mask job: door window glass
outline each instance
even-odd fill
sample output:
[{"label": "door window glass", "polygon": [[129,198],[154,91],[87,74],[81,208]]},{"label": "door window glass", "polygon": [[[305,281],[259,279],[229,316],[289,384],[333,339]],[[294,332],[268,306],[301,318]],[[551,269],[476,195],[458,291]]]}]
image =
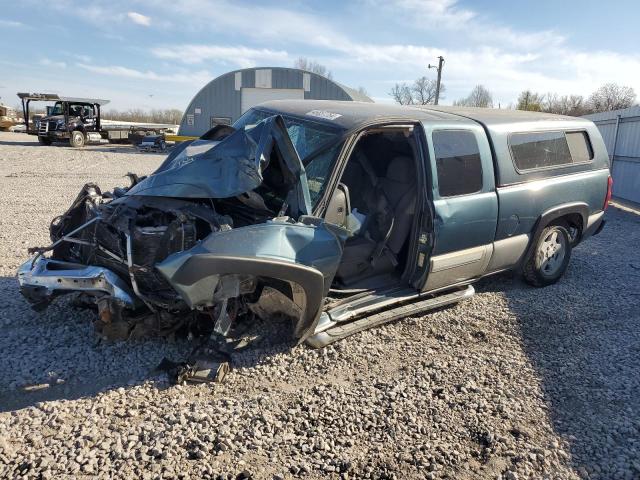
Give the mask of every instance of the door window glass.
[{"label": "door window glass", "polygon": [[311,158],[305,165],[308,186],[312,205],[315,206],[317,202],[321,197],[326,187],[327,181],[333,170],[333,167],[343,144],[341,143],[327,149]]},{"label": "door window glass", "polygon": [[447,197],[474,193],[482,190],[482,168],[478,144],[474,133],[470,131],[456,130],[439,130],[433,132],[432,137],[435,154],[439,193],[441,197]]}]

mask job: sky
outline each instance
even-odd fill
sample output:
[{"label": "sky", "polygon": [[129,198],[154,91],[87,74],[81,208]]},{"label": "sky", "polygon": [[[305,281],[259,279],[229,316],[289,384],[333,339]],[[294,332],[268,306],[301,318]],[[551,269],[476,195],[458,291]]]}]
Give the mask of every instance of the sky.
[{"label": "sky", "polygon": [[0,0],[0,102],[10,105],[18,104],[17,91],[45,92],[110,99],[112,109],[186,108],[191,98],[212,79],[231,70],[250,67],[291,66],[300,56],[325,64],[339,82],[354,88],[362,86],[376,102],[391,102],[389,91],[395,83],[410,82],[423,75],[434,79],[437,72],[426,65],[436,63],[439,55],[445,56],[442,81],[446,87],[442,105],[464,97],[479,83],[491,90],[495,103],[505,107],[515,102],[521,90],[585,95],[609,81],[631,87],[640,95],[640,3],[636,0],[492,0],[379,0],[325,1],[157,0],[96,0],[89,2],[66,0]]}]

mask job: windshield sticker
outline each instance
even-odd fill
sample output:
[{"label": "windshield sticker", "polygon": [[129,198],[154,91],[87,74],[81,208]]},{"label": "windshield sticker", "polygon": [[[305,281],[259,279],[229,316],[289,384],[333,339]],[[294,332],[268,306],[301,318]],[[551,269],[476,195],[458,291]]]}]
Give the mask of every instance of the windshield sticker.
[{"label": "windshield sticker", "polygon": [[314,110],[307,112],[306,115],[313,116],[329,120],[334,120],[342,116],[341,114],[334,113],[323,110]]}]

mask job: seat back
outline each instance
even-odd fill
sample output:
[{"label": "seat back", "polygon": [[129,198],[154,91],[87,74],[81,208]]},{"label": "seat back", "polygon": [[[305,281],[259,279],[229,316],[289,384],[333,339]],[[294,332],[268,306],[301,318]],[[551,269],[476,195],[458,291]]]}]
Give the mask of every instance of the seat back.
[{"label": "seat back", "polygon": [[394,221],[392,230],[386,246],[395,254],[399,253],[410,231],[415,210],[417,195],[417,188],[416,169],[413,159],[408,156],[397,156],[389,163],[386,176],[380,180],[379,186],[389,202],[393,215]]}]

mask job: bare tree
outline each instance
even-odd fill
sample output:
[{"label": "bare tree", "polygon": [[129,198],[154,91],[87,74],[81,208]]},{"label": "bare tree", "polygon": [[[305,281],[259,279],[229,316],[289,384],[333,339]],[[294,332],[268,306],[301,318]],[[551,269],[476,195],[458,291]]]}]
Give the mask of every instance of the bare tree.
[{"label": "bare tree", "polygon": [[311,61],[305,57],[300,57],[294,62],[293,67],[295,68],[307,71],[323,76],[329,79],[333,78],[332,72],[325,66],[315,61]]},{"label": "bare tree", "polygon": [[602,86],[590,95],[588,102],[590,107],[593,112],[601,112],[627,108],[633,105],[636,97],[635,91],[631,87],[621,86],[613,83],[609,83]]},{"label": "bare tree", "polygon": [[178,109],[155,109],[150,111],[146,111],[141,109],[131,109],[127,111],[120,111],[112,109],[101,113],[101,117],[104,119],[137,122],[160,123],[171,124],[179,124],[183,115],[182,111]]},{"label": "bare tree", "polygon": [[488,108],[493,108],[493,100],[491,92],[482,85],[476,85],[468,96],[460,100],[454,101],[454,106],[466,106]]},{"label": "bare tree", "polygon": [[542,105],[544,96],[537,93],[531,92],[530,90],[526,90],[520,93],[516,109],[521,110],[538,111],[542,111]]},{"label": "bare tree", "polygon": [[[409,85],[405,83],[396,83],[392,88],[389,94],[396,102],[402,105],[424,105],[434,103],[436,91],[436,81],[423,76],[415,80],[413,84]],[[440,85],[440,99],[444,98],[443,94],[445,90],[444,84]]]},{"label": "bare tree", "polygon": [[[431,104],[435,102],[437,86],[437,81],[424,76],[417,79],[414,83],[412,87],[413,96],[416,104],[422,105]],[[440,89],[440,97],[444,99],[443,93],[445,89],[444,85],[441,84]]]},{"label": "bare tree", "polygon": [[411,88],[405,83],[400,84],[396,83],[392,88],[389,94],[394,100],[397,103],[401,105],[409,105],[414,103],[412,95]]},{"label": "bare tree", "polygon": [[359,93],[364,96],[369,97],[369,94],[365,87],[361,86],[360,85],[357,89],[358,93]]},{"label": "bare tree", "polygon": [[560,96],[555,93],[548,93],[544,98],[541,105],[544,112],[573,116],[581,116],[589,113],[589,109],[582,95],[566,95]]}]

